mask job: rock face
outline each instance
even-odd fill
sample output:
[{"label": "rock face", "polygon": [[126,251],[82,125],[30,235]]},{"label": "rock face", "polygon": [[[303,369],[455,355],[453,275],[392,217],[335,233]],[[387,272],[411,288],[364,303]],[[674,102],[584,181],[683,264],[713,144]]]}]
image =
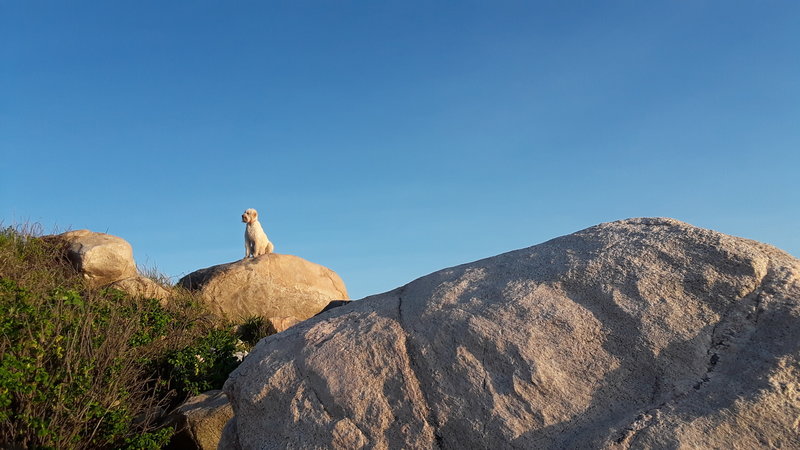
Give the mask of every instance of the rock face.
[{"label": "rock face", "polygon": [[155,298],[165,303],[172,293],[148,277],[136,276],[111,283],[109,287],[121,290],[134,297]]},{"label": "rock face", "polygon": [[203,298],[219,313],[231,319],[243,319],[256,315],[267,317],[294,317],[303,320],[313,316],[327,306],[331,300],[348,299],[345,285],[339,276],[330,269],[295,256],[271,253],[259,257],[211,267],[193,272],[179,280],[178,284],[188,289],[200,291]]},{"label": "rock face", "polygon": [[333,300],[321,311],[316,315],[318,315],[338,307],[343,306],[349,303],[349,300]]},{"label": "rock face", "polygon": [[800,261],[768,245],[697,228],[671,219],[632,219],[600,225],[532,247],[433,273],[396,290],[337,308],[261,341],[224,386],[236,414],[227,427],[220,448],[758,448],[771,446],[800,449]]},{"label": "rock face", "polygon": [[91,286],[97,287],[106,285],[113,282],[138,275],[131,245],[121,238],[103,233],[99,233],[86,230],[76,230],[56,235],[55,238],[66,241],[69,245],[67,255],[77,270],[81,272]]},{"label": "rock face", "polygon": [[231,407],[225,394],[217,390],[203,393],[189,399],[172,413],[167,424],[177,429],[168,448],[183,449],[216,450],[224,427],[233,414]]},{"label": "rock face", "polygon": [[294,317],[273,317],[268,319],[268,326],[271,333],[272,334],[285,331],[287,329],[301,322],[302,321]]}]

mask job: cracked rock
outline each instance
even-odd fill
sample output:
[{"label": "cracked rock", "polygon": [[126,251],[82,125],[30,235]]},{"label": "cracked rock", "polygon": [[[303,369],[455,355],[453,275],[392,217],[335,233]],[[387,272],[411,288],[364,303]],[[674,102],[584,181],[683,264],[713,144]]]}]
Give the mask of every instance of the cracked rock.
[{"label": "cracked rock", "polygon": [[626,220],[598,225],[542,244],[432,273],[396,290],[354,302],[311,319],[261,341],[224,386],[236,416],[231,448],[758,448],[769,447],[800,448],[800,387],[800,261],[771,246],[698,228],[669,218]]}]

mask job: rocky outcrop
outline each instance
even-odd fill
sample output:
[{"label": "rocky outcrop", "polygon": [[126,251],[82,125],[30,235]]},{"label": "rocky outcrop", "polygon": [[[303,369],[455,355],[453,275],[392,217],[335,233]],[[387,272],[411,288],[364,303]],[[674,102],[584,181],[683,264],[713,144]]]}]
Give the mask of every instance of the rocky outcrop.
[{"label": "rocky outcrop", "polygon": [[773,247],[695,227],[670,219],[633,219],[600,225],[532,247],[433,273],[396,290],[335,309],[261,341],[228,380],[224,388],[237,415],[226,427],[221,448],[760,448],[769,446],[800,449],[800,261]]},{"label": "rocky outcrop", "polygon": [[272,317],[287,317],[292,316],[302,320],[312,317],[323,309],[333,300],[348,299],[345,285],[339,276],[330,269],[295,256],[271,253],[259,257],[211,267],[196,271],[179,280],[178,285],[191,290],[199,291],[215,312],[235,321],[253,316]]},{"label": "rocky outcrop", "polygon": [[139,275],[133,256],[132,246],[125,240],[119,237],[103,233],[99,233],[88,230],[76,230],[48,237],[63,242],[67,245],[66,255],[76,270],[83,275],[90,287],[102,287],[106,286],[123,291],[133,296],[158,299],[164,303],[172,295],[171,291],[149,278]]},{"label": "rocky outcrop", "polygon": [[134,297],[151,298],[159,300],[163,303],[172,295],[171,291],[149,278],[142,276],[137,276],[128,278],[111,283],[109,287],[121,290]]},{"label": "rocky outcrop", "polygon": [[67,256],[78,271],[82,273],[90,286],[98,287],[138,275],[131,245],[123,239],[109,234],[93,232],[89,230],[76,230],[53,236],[67,243]]},{"label": "rocky outcrop", "polygon": [[173,449],[187,449],[216,450],[225,425],[233,415],[231,407],[225,394],[218,390],[214,390],[192,397],[174,411],[167,420],[165,425],[174,427],[176,431],[168,448]]}]

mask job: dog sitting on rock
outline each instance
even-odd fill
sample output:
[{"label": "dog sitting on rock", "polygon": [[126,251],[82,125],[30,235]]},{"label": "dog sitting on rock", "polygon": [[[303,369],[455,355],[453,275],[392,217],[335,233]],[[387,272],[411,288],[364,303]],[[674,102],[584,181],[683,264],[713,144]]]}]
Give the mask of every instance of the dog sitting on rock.
[{"label": "dog sitting on rock", "polygon": [[246,223],[245,238],[245,244],[246,254],[243,259],[250,257],[256,257],[265,254],[272,253],[274,249],[274,245],[269,240],[258,220],[258,212],[254,209],[249,207],[242,215],[242,222]]}]

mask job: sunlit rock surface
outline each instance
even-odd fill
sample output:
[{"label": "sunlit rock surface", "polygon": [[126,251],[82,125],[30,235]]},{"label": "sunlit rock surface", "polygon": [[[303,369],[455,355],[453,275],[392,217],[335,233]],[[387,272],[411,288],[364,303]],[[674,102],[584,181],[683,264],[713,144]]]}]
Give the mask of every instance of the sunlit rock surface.
[{"label": "sunlit rock surface", "polygon": [[767,245],[661,218],[627,220],[603,224],[532,247],[432,273],[399,289],[334,309],[261,341],[224,385],[236,415],[228,425],[220,448],[725,448],[800,447],[800,309],[799,260]]}]

